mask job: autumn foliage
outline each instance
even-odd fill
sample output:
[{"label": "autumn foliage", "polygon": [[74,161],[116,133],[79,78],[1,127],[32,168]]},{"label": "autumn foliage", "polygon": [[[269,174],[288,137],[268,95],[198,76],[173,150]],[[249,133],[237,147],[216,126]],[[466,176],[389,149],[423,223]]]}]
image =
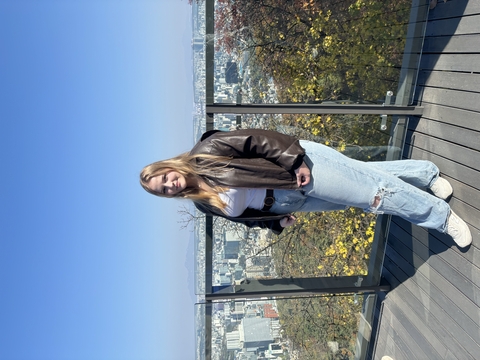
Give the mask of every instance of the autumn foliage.
[{"label": "autumn foliage", "polygon": [[280,95],[280,102],[303,102],[345,99],[375,101],[384,96],[386,91],[396,87],[405,41],[406,27],[411,1],[403,0],[388,2],[373,0],[338,0],[334,1],[294,0],[287,1],[269,0],[248,1],[218,0],[215,17],[215,33],[217,47],[231,53],[239,53],[249,51],[255,62],[267,76],[273,77]]}]

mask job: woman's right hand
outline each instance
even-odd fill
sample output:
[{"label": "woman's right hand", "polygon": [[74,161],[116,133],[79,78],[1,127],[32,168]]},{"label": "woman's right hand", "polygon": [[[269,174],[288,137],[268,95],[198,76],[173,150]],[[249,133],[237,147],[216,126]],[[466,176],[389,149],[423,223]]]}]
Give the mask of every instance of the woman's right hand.
[{"label": "woman's right hand", "polygon": [[298,188],[299,187],[305,186],[310,183],[311,175],[310,169],[308,167],[305,162],[301,162],[303,163],[296,169],[294,171],[296,175]]},{"label": "woman's right hand", "polygon": [[296,218],[292,215],[290,214],[284,217],[280,220],[280,225],[284,228],[288,227],[294,224],[296,220]]}]

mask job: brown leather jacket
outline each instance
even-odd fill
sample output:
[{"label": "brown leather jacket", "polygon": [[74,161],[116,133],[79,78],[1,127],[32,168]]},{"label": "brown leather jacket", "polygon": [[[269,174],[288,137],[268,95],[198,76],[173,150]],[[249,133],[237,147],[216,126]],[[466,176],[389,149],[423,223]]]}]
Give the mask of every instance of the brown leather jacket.
[{"label": "brown leather jacket", "polygon": [[[194,154],[207,154],[230,157],[226,170],[220,171],[213,176],[203,178],[209,184],[230,187],[265,188],[280,189],[294,189],[298,188],[294,171],[302,164],[305,152],[296,138],[273,131],[257,129],[248,129],[229,132],[213,131],[206,132],[189,153]],[[223,217],[233,221],[242,223],[250,227],[258,226],[262,228],[268,228],[278,235],[283,229],[278,222],[285,216],[247,208],[243,214],[234,218],[224,215],[220,210],[208,205],[200,203],[195,203],[196,207],[204,213]],[[198,159],[198,165],[207,160]]]}]

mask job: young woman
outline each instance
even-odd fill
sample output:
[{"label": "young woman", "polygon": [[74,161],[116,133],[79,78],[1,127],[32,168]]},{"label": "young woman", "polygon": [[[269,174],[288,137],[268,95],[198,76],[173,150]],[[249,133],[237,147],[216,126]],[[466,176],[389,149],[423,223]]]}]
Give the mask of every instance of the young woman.
[{"label": "young woman", "polygon": [[[141,172],[140,181],[144,189],[150,193],[159,196],[191,199],[199,210],[207,214],[220,216],[252,227],[257,226],[270,229],[277,234],[295,222],[292,212],[328,211],[344,209],[349,206],[358,207],[372,213],[397,215],[417,225],[449,234],[461,248],[471,244],[472,238],[468,225],[454,213],[445,201],[452,193],[452,188],[446,179],[440,178],[438,168],[429,161],[411,160],[376,162],[363,162],[348,158],[330,147],[271,131],[256,129],[248,129],[229,132],[213,131],[206,132],[190,152],[168,160],[156,162],[145,167]],[[434,196],[421,189],[430,189]]]}]

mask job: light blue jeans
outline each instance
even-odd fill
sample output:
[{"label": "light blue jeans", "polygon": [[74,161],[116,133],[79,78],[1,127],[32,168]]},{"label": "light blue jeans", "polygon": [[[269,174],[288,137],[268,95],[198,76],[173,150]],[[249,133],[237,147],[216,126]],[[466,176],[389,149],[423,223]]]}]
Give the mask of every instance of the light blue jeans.
[{"label": "light blue jeans", "polygon": [[329,147],[318,143],[301,140],[300,144],[306,151],[305,162],[310,169],[311,175],[310,183],[299,190],[275,190],[276,202],[269,211],[280,214],[285,214],[297,211],[303,212],[341,210],[349,206],[361,208],[368,212],[395,215],[403,218],[414,224],[427,228],[436,229],[441,232],[445,232],[447,219],[450,212],[450,207],[446,202],[422,190],[430,187],[439,175],[439,170],[432,162],[421,160],[408,160],[373,162],[364,162],[352,159]]}]

